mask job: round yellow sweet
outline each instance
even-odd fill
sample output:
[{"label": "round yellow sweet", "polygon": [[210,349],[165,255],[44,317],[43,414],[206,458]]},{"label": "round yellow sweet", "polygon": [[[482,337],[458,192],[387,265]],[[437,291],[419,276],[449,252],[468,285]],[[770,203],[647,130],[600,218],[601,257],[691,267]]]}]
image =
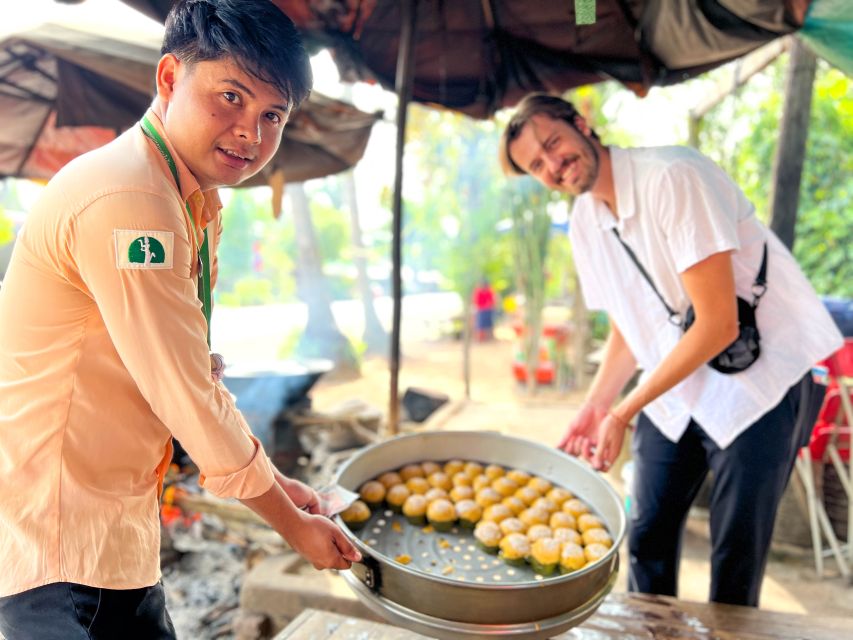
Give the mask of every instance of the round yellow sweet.
[{"label": "round yellow sweet", "polygon": [[402,510],[403,514],[409,517],[422,516],[425,514],[428,506],[428,502],[424,496],[419,494],[411,494],[406,500],[403,505]]},{"label": "round yellow sweet", "polygon": [[549,499],[544,497],[540,497],[535,500],[531,505],[532,508],[541,508],[551,513],[558,511],[559,507],[555,502]]},{"label": "round yellow sweet", "polygon": [[398,484],[389,488],[386,495],[386,501],[391,508],[401,509],[406,500],[411,494],[411,492],[405,484]]},{"label": "round yellow sweet", "polygon": [[471,486],[474,488],[475,492],[491,486],[491,481],[485,474],[481,474],[472,478],[472,482]]},{"label": "round yellow sweet", "polygon": [[453,486],[450,476],[443,472],[439,471],[428,476],[427,480],[430,486],[440,488],[449,491]]},{"label": "round yellow sweet", "polygon": [[529,473],[519,469],[512,469],[505,474],[520,486],[525,486],[529,481],[531,477]]},{"label": "round yellow sweet", "polygon": [[608,549],[605,545],[598,543],[592,543],[584,547],[584,554],[587,562],[591,563],[596,561],[603,557],[607,553]]},{"label": "round yellow sweet", "polygon": [[425,477],[429,477],[433,473],[443,470],[442,466],[437,463],[433,461],[425,461],[421,463],[421,467],[423,471]]},{"label": "round yellow sweet", "polygon": [[509,508],[502,504],[498,503],[494,503],[484,508],[483,515],[483,520],[490,520],[499,523],[504,519],[512,517],[512,513]]},{"label": "round yellow sweet", "polygon": [[527,485],[534,489],[539,493],[544,495],[545,494],[552,489],[553,485],[551,482],[541,477],[536,476],[531,478],[527,484]]},{"label": "round yellow sweet", "polygon": [[418,477],[423,479],[424,475],[423,469],[420,464],[409,464],[400,469],[399,473],[404,482],[408,482],[412,478]]},{"label": "round yellow sweet", "polygon": [[475,538],[488,548],[497,548],[503,536],[502,532],[496,523],[489,521],[480,521],[474,529],[474,534]]},{"label": "round yellow sweet", "polygon": [[560,567],[562,572],[569,572],[581,569],[586,564],[587,560],[583,548],[578,544],[571,542],[565,542],[562,546],[560,557]]},{"label": "round yellow sweet", "polygon": [[483,510],[474,500],[466,499],[458,502],[455,506],[456,513],[458,518],[472,524],[476,523],[481,520]]},{"label": "round yellow sweet", "polygon": [[426,515],[428,520],[433,523],[445,523],[454,521],[456,518],[456,511],[453,504],[449,500],[443,499],[439,499],[429,504],[426,511]]},{"label": "round yellow sweet", "polygon": [[466,486],[470,487],[472,484],[472,478],[463,472],[457,472],[451,476],[451,481],[454,486]]},{"label": "round yellow sweet", "polygon": [[444,473],[451,477],[457,473],[462,472],[465,467],[465,463],[461,460],[457,459],[453,459],[448,461],[444,464],[443,469]]},{"label": "round yellow sweet", "polygon": [[345,510],[341,514],[341,518],[351,528],[356,528],[364,525],[365,522],[370,518],[371,512],[367,504],[360,500],[356,500]]},{"label": "round yellow sweet", "polygon": [[513,495],[523,501],[526,505],[530,506],[536,500],[540,497],[540,494],[532,488],[527,486],[523,486],[518,489]]},{"label": "round yellow sweet", "polygon": [[491,485],[494,489],[504,497],[512,496],[518,489],[518,485],[507,477],[503,476],[495,479]]},{"label": "round yellow sweet", "polygon": [[475,493],[475,501],[484,508],[500,502],[503,497],[490,487],[486,487]]},{"label": "round yellow sweet", "polygon": [[407,480],[405,484],[411,493],[424,495],[431,487],[425,478],[418,476],[413,476]]},{"label": "round yellow sweet", "polygon": [[562,528],[577,529],[576,519],[570,514],[561,511],[552,514],[549,520],[549,524],[553,529]]},{"label": "round yellow sweet", "polygon": [[532,542],[542,538],[552,538],[552,530],[546,524],[534,524],[527,529],[526,534],[530,541]]},{"label": "round yellow sweet", "polygon": [[554,487],[544,495],[545,497],[555,502],[558,506],[562,506],[563,503],[575,496],[569,491],[560,487]]},{"label": "round yellow sweet", "polygon": [[484,474],[491,479],[494,480],[504,475],[505,473],[505,469],[499,465],[493,464],[488,464],[484,470]]},{"label": "round yellow sweet", "polygon": [[582,533],[582,536],[584,545],[589,546],[593,544],[600,544],[608,548],[612,546],[613,542],[609,533],[605,529],[597,528],[589,529]]},{"label": "round yellow sweet", "polygon": [[524,559],[530,554],[530,542],[524,534],[518,533],[512,533],[503,537],[500,542],[500,551],[503,558],[510,560]]},{"label": "round yellow sweet", "polygon": [[527,529],[527,525],[517,518],[511,517],[502,520],[499,524],[501,530],[504,535],[507,535],[511,533],[525,533]]},{"label": "round yellow sweet", "polygon": [[530,554],[532,558],[539,562],[542,565],[555,565],[559,562],[561,553],[561,544],[556,539],[545,537],[541,537],[532,542]]},{"label": "round yellow sweet", "polygon": [[469,486],[459,485],[453,488],[449,493],[450,498],[455,502],[469,499],[473,499],[475,494],[473,488]]},{"label": "round yellow sweet", "polygon": [[571,542],[578,545],[582,545],[583,541],[580,533],[578,533],[575,529],[567,528],[554,528],[551,535],[562,543]]},{"label": "round yellow sweet", "polygon": [[424,495],[428,502],[431,503],[437,500],[442,499],[449,499],[448,492],[443,489],[437,487],[433,487],[427,491]]},{"label": "round yellow sweet", "polygon": [[550,514],[542,509],[528,508],[521,512],[517,517],[530,526],[537,524],[546,524],[550,518]]},{"label": "round yellow sweet", "polygon": [[360,498],[366,503],[376,505],[380,504],[385,499],[386,489],[384,485],[380,482],[373,480],[364,483],[359,490]]},{"label": "round yellow sweet", "polygon": [[500,502],[508,507],[509,507],[513,514],[517,516],[522,511],[528,507],[523,501],[518,498],[514,496],[510,496],[504,499]]},{"label": "round yellow sweet", "polygon": [[382,473],[377,480],[384,485],[389,490],[392,486],[403,484],[403,481],[401,477],[398,473],[393,471]]},{"label": "round yellow sweet", "polygon": [[593,514],[589,513],[584,513],[577,517],[577,528],[582,533],[590,529],[605,529],[606,527],[601,519]]},{"label": "round yellow sweet", "polygon": [[572,515],[576,518],[583,514],[591,512],[589,506],[581,500],[577,498],[572,498],[563,503],[562,508],[563,511]]},{"label": "round yellow sweet", "polygon": [[484,468],[482,464],[472,461],[468,462],[464,465],[464,471],[469,477],[474,478],[484,473]]}]

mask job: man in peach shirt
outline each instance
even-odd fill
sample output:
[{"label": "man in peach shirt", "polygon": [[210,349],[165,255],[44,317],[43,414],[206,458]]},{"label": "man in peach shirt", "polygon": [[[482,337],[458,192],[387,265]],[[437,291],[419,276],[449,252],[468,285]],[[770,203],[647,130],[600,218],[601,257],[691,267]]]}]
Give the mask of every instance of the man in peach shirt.
[{"label": "man in peach shirt", "polygon": [[170,14],[156,76],[157,97],[141,122],[110,144],[72,162],[48,184],[18,240],[0,299],[0,612],[0,632],[12,640],[61,640],[123,638],[174,639],[160,581],[158,500],[174,433],[200,467],[202,485],[216,495],[237,498],[258,513],[315,567],[345,569],[360,555],[339,529],[320,513],[315,491],[277,472],[212,370],[208,346],[209,276],[215,278],[215,252],[221,227],[217,187],[235,185],[258,172],[277,150],[290,111],[309,93],[312,81],[308,59],[292,21],[267,0],[184,0]]}]

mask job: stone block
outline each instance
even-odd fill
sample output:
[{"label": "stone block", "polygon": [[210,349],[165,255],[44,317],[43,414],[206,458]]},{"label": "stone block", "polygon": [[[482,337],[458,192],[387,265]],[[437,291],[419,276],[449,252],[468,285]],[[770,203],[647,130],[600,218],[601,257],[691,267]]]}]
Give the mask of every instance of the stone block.
[{"label": "stone block", "polygon": [[266,616],[270,620],[273,634],[279,632],[303,611],[310,608],[328,611],[351,617],[380,621],[366,606],[361,603],[341,576],[332,571],[317,571],[298,554],[287,553],[266,558],[253,567],[245,577],[240,594],[240,607],[244,612]]}]

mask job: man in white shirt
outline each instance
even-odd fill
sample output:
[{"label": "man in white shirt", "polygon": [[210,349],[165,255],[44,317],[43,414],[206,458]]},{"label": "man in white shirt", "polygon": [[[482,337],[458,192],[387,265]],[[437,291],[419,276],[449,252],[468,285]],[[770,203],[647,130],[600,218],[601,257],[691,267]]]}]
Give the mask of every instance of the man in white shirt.
[{"label": "man in white shirt", "polygon": [[[501,159],[507,174],[530,174],[546,186],[575,196],[570,233],[577,271],[588,308],[606,310],[611,324],[602,362],[576,418],[570,424],[558,447],[590,460],[597,469],[607,470],[618,454],[633,417],[638,416],[633,445],[635,468],[630,537],[630,589],[676,596],[681,534],[688,509],[709,469],[714,477],[710,508],[712,544],[712,601],[756,606],[776,511],[797,453],[807,439],[822,392],[811,380],[810,367],[842,346],[841,335],[786,247],[755,218],[753,206],[728,176],[709,159],[689,147],[620,149],[605,146],[569,102],[544,94],[530,94],[520,103],[501,140]],[[739,336],[738,296],[754,306],[761,350],[757,360],[743,371],[725,374],[706,365]],[[638,366],[644,371],[639,384],[623,398],[618,397]],[[678,322],[691,304],[696,319],[686,332]],[[766,290],[756,286],[765,264]]]}]

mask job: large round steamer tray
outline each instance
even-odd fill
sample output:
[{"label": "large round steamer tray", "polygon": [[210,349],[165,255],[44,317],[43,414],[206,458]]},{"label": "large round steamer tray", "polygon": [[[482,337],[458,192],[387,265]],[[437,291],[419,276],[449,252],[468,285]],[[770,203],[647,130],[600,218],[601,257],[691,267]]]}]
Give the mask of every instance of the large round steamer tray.
[{"label": "large round steamer tray", "polygon": [[[399,437],[367,447],[343,464],[335,477],[338,484],[355,492],[365,482],[410,463],[459,459],[520,469],[542,477],[582,498],[606,524],[614,544],[603,558],[575,572],[543,578],[528,567],[513,567],[477,548],[472,533],[457,526],[445,533],[410,525],[402,516],[385,509],[376,510],[363,528],[353,533],[338,516],[336,519],[364,557],[343,575],[362,602],[391,621],[434,637],[453,639],[487,638],[502,635],[525,639],[547,638],[576,625],[591,615],[611,590],[618,567],[618,549],[625,533],[626,521],[621,499],[607,482],[588,466],[556,449],[523,439],[489,432],[423,432]],[[403,554],[412,558],[408,565],[397,561]]]}]

